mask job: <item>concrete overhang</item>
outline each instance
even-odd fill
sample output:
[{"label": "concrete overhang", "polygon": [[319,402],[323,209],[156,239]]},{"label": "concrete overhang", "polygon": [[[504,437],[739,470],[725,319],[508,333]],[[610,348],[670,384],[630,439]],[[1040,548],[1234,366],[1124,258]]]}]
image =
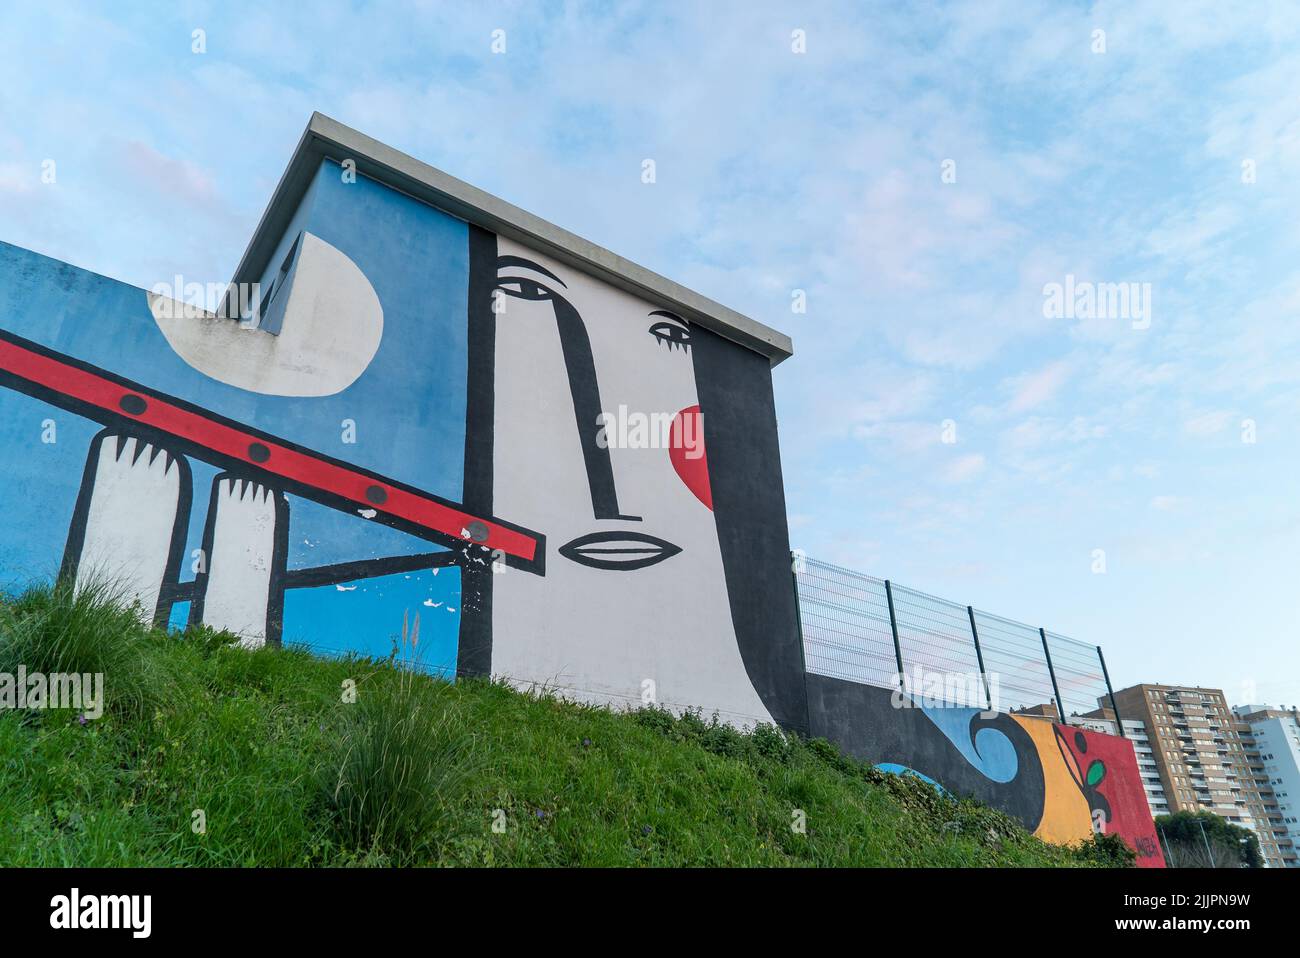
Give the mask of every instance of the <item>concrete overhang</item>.
[{"label": "concrete overhang", "polygon": [[767,357],[773,367],[793,354],[791,338],[521,209],[317,112],[313,115],[236,270],[232,283],[254,283],[261,277],[322,160],[355,161],[357,172],[416,198],[465,221],[533,247],[562,262],[678,314],[685,319]]}]

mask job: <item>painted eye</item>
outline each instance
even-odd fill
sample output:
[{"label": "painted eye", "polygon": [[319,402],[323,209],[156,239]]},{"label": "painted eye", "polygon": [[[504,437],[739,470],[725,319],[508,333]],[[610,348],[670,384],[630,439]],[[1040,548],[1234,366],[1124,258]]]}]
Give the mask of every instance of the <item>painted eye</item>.
[{"label": "painted eye", "polygon": [[685,327],[673,322],[663,321],[651,325],[648,331],[656,340],[669,346],[670,351],[679,347],[685,350],[689,350],[690,336],[689,332]]},{"label": "painted eye", "polygon": [[516,298],[537,301],[550,300],[554,298],[554,293],[548,288],[533,280],[522,277],[503,277],[498,280],[497,288],[507,295]]}]

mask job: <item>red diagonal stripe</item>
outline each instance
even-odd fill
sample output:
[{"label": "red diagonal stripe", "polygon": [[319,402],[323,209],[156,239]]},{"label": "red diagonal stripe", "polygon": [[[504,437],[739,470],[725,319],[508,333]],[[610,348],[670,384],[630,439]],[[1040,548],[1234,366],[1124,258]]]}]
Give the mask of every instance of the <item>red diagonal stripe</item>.
[{"label": "red diagonal stripe", "polygon": [[471,523],[481,523],[488,534],[478,544],[530,562],[536,557],[536,538],[442,503],[420,493],[408,491],[310,453],[244,431],[178,405],[147,390],[128,388],[111,378],[0,338],[0,368],[28,381],[68,397],[114,413],[286,479],[355,502],[359,508],[373,509],[445,535],[472,542],[465,533]]}]

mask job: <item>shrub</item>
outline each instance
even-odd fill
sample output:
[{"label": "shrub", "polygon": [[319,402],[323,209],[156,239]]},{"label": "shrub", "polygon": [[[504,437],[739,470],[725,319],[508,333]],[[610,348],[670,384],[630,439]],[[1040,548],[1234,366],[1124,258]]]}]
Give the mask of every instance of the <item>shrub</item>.
[{"label": "shrub", "polygon": [[112,584],[93,583],[76,588],[66,580],[51,586],[32,587],[10,603],[0,605],[0,671],[14,673],[23,665],[29,673],[103,674],[104,708],[132,716],[147,716],[179,694],[177,669],[163,647],[168,641],[165,633],[157,632],[141,620],[139,609],[126,606]]},{"label": "shrub", "polygon": [[1136,867],[1136,853],[1117,833],[1095,833],[1091,839],[1072,847],[1077,858],[1081,861],[1104,867],[1117,868],[1127,868]]},{"label": "shrub", "polygon": [[[336,753],[322,783],[326,805],[332,810],[339,841],[369,863],[385,859],[397,865],[414,860],[434,847],[444,832],[443,819],[463,791],[476,766],[473,736],[442,700],[445,684],[418,669],[418,657],[413,655],[403,663],[416,669],[383,665],[358,682],[356,703],[341,703]],[[402,642],[414,652],[418,639],[418,618],[415,635]]]}]

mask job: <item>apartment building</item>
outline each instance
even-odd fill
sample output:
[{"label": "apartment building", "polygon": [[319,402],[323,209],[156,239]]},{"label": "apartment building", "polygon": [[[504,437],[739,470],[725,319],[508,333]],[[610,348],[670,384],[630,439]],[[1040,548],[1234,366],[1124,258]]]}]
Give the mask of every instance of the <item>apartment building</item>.
[{"label": "apartment building", "polygon": [[1273,708],[1258,705],[1234,706],[1234,715],[1241,728],[1240,732],[1253,773],[1257,776],[1270,824],[1276,837],[1283,862],[1287,867],[1300,867],[1300,712],[1295,708]]},{"label": "apartment building", "polygon": [[1169,812],[1208,810],[1255,833],[1268,867],[1284,867],[1294,860],[1294,851],[1273,792],[1252,729],[1229,710],[1222,689],[1143,684],[1116,691],[1113,698],[1123,719],[1142,722]]}]

